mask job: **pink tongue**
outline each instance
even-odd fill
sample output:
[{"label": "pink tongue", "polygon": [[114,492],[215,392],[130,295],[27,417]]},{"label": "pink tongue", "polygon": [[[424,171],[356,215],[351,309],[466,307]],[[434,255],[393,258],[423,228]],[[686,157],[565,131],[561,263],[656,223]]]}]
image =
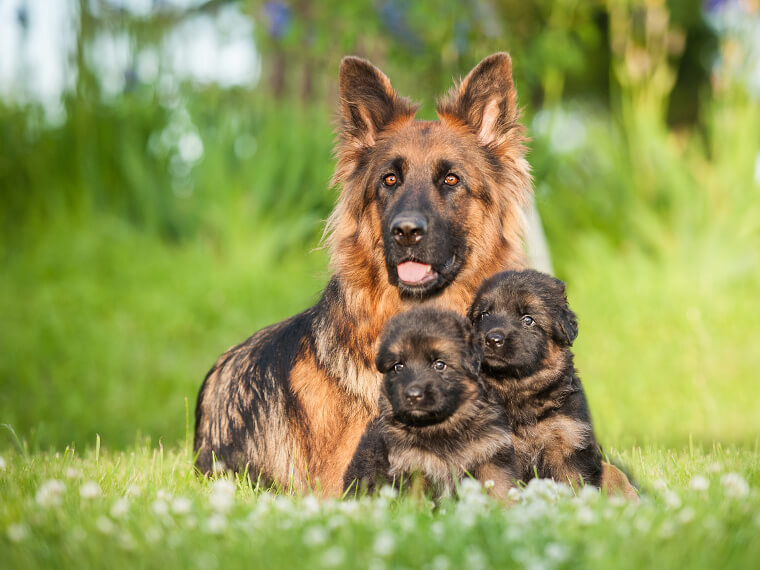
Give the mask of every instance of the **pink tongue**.
[{"label": "pink tongue", "polygon": [[399,279],[407,283],[417,283],[422,281],[430,273],[428,273],[431,268],[429,264],[424,264],[411,261],[407,261],[398,265],[397,268]]}]

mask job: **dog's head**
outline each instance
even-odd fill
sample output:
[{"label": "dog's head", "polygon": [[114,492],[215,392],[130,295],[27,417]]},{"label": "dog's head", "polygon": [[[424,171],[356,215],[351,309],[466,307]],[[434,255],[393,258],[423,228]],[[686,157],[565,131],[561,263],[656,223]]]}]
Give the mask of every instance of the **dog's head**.
[{"label": "dog's head", "polygon": [[481,386],[478,374],[480,359],[479,347],[473,342],[472,330],[469,322],[452,312],[440,311],[430,308],[416,308],[393,317],[387,324],[381,336],[376,362],[377,369],[384,375],[383,396],[390,405],[394,420],[410,426],[426,426],[440,423],[452,416],[467,402],[477,398],[480,393]]},{"label": "dog's head", "polygon": [[520,208],[531,186],[525,158],[509,54],[499,52],[483,60],[438,106],[439,121],[414,121],[416,106],[396,94],[385,74],[365,60],[349,56],[342,61],[340,72],[341,109],[337,151],[338,162],[333,182],[345,186],[328,224],[334,264],[343,275],[358,274],[396,287],[403,298],[427,299],[471,273],[472,291],[484,276],[505,266],[519,248]]},{"label": "dog's head", "polygon": [[514,377],[527,377],[537,372],[552,343],[561,348],[570,347],[578,333],[576,317],[568,305],[565,293],[565,283],[553,277],[533,270],[501,272],[484,281],[477,293],[468,315],[473,325],[476,337],[483,350],[483,369]]}]

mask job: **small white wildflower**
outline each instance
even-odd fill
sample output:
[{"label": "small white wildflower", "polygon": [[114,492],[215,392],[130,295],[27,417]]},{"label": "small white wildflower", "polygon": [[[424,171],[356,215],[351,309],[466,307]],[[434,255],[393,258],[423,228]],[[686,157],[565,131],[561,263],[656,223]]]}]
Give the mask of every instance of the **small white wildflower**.
[{"label": "small white wildflower", "polygon": [[434,557],[431,563],[431,570],[448,570],[451,565],[449,559],[444,555],[438,555]]},{"label": "small white wildflower", "polygon": [[156,494],[156,498],[159,500],[165,501],[167,502],[171,501],[172,497],[171,493],[164,489],[159,489]]},{"label": "small white wildflower", "polygon": [[493,480],[489,479],[490,480],[486,480],[483,485],[485,489],[490,489],[494,488],[495,484],[495,483]]},{"label": "small white wildflower", "polygon": [[522,495],[522,490],[518,487],[513,487],[508,491],[507,496],[508,499],[515,502],[519,501]]},{"label": "small white wildflower", "polygon": [[460,484],[460,494],[463,496],[474,494],[479,494],[481,491],[481,486],[480,482],[475,479],[467,477],[462,480]]},{"label": "small white wildflower", "polygon": [[315,515],[319,513],[320,507],[319,501],[316,497],[312,495],[308,495],[303,499],[302,506],[302,513],[309,515]]},{"label": "small white wildflower", "polygon": [[383,485],[379,492],[379,496],[389,500],[395,499],[397,496],[397,492],[395,488],[389,485]]},{"label": "small white wildflower", "polygon": [[118,498],[111,507],[110,512],[111,516],[116,519],[120,519],[124,517],[128,511],[129,507],[129,501],[124,498]]},{"label": "small white wildflower", "polygon": [[160,517],[166,516],[169,512],[169,505],[164,500],[158,499],[152,503],[151,508],[152,512],[156,515]]},{"label": "small white wildflower", "polygon": [[234,483],[225,479],[220,479],[213,482],[211,492],[209,496],[209,504],[213,510],[220,512],[226,512],[234,505],[235,491],[236,489]]},{"label": "small white wildflower", "polygon": [[328,532],[323,527],[315,526],[307,528],[303,535],[303,543],[311,547],[322,545],[328,540]]},{"label": "small white wildflower", "polygon": [[722,471],[723,467],[721,463],[716,461],[707,466],[707,471],[710,473],[718,473]]},{"label": "small white wildflower", "polygon": [[686,524],[693,520],[696,514],[693,508],[686,506],[679,512],[677,516],[678,520],[681,524]]},{"label": "small white wildflower", "polygon": [[62,505],[63,495],[65,491],[65,486],[63,482],[55,479],[51,479],[43,483],[38,490],[35,497],[37,503],[44,507],[56,507]]},{"label": "small white wildflower", "polygon": [[78,469],[74,467],[68,467],[65,471],[65,476],[70,479],[75,479],[80,477],[82,472]]},{"label": "small white wildflower", "polygon": [[206,521],[205,529],[208,533],[213,534],[220,534],[227,528],[227,523],[226,519],[222,514],[218,513],[213,513]]},{"label": "small white wildflower", "polygon": [[141,489],[138,485],[134,484],[130,484],[125,491],[125,496],[128,497],[136,497],[140,495],[141,493]]},{"label": "small white wildflower", "polygon": [[742,476],[736,473],[727,473],[721,477],[721,484],[723,485],[725,494],[730,497],[735,498],[741,498],[746,497],[749,493],[749,486]]},{"label": "small white wildflower", "polygon": [[652,484],[653,487],[655,491],[661,492],[667,489],[668,485],[667,486],[667,482],[662,479],[656,479]]},{"label": "small white wildflower", "polygon": [[555,543],[549,543],[545,550],[545,554],[546,558],[555,562],[559,563],[563,562],[568,559],[569,555],[569,551],[566,545]]},{"label": "small white wildflower", "polygon": [[7,467],[6,461],[1,455],[0,457],[0,471],[5,471]]},{"label": "small white wildflower", "polygon": [[339,546],[334,546],[334,547],[327,549],[323,554],[321,558],[322,564],[329,567],[334,566],[338,566],[344,561],[345,557],[345,552],[343,548]]},{"label": "small white wildflower", "polygon": [[189,498],[183,497],[178,497],[173,500],[171,504],[171,508],[172,512],[179,515],[183,515],[189,513],[192,507],[192,503]]},{"label": "small white wildflower", "polygon": [[487,561],[483,553],[477,548],[471,547],[465,553],[464,558],[465,566],[470,570],[481,570],[485,568]]},{"label": "small white wildflower", "polygon": [[8,538],[11,542],[17,543],[22,541],[29,536],[29,532],[28,527],[22,524],[18,523],[13,523],[7,527],[6,534]]},{"label": "small white wildflower", "polygon": [[690,488],[695,491],[705,491],[709,488],[710,482],[707,478],[701,475],[696,475],[691,478],[689,485]]},{"label": "small white wildflower", "polygon": [[328,530],[332,530],[343,527],[347,524],[348,520],[342,513],[338,513],[330,516],[327,521],[326,525]]},{"label": "small white wildflower", "polygon": [[[577,497],[580,502],[586,503],[590,503],[594,502],[599,499],[600,493],[598,489],[590,485],[584,485],[580,490]],[[617,497],[611,497],[610,500],[611,500]]]},{"label": "small white wildflower", "polygon": [[663,499],[667,507],[674,510],[680,508],[682,504],[681,499],[678,494],[673,491],[669,490],[663,494]]},{"label": "small white wildflower", "polygon": [[373,551],[380,556],[388,556],[395,550],[395,537],[390,531],[381,531],[376,537],[373,544]]},{"label": "small white wildflower", "polygon": [[576,517],[579,523],[585,525],[591,525],[594,521],[594,515],[593,511],[589,508],[584,506],[584,507],[579,508],[576,514]]},{"label": "small white wildflower", "polygon": [[150,544],[154,544],[160,541],[163,535],[162,529],[158,526],[154,525],[149,527],[145,531],[145,540]]},{"label": "small white wildflower", "polygon": [[352,518],[359,513],[359,502],[355,501],[344,501],[338,503],[338,509],[343,513],[348,516]]},{"label": "small white wildflower", "polygon": [[115,526],[113,522],[110,518],[100,515],[96,520],[95,525],[98,531],[105,535],[109,535],[113,533],[115,529]]},{"label": "small white wildflower", "polygon": [[86,481],[80,488],[80,494],[81,498],[86,499],[95,499],[101,495],[101,489],[97,482],[93,481]]}]

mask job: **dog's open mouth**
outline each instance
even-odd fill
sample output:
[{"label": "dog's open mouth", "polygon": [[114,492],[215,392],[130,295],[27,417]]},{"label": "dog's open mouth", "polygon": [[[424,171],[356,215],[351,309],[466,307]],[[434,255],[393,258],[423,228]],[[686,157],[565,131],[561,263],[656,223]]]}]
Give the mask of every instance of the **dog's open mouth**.
[{"label": "dog's open mouth", "polygon": [[405,261],[397,265],[397,273],[400,281],[407,285],[417,286],[424,285],[436,280],[438,275],[431,265],[412,261]]}]

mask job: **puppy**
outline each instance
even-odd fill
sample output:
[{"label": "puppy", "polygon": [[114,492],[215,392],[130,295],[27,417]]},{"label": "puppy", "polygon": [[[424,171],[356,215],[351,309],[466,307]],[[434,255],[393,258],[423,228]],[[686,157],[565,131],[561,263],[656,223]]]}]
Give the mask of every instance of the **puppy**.
[{"label": "puppy", "polygon": [[520,478],[525,481],[537,476],[571,484],[576,487],[582,483],[599,487],[602,483],[602,456],[593,431],[588,405],[579,377],[576,373],[570,348],[578,333],[577,321],[566,300],[564,282],[534,270],[500,272],[484,281],[478,291],[469,312],[477,340],[483,349],[481,375],[499,396],[510,420],[515,450],[520,469]]},{"label": "puppy", "polygon": [[470,474],[482,483],[494,481],[491,493],[498,498],[505,498],[518,474],[506,411],[479,376],[480,350],[473,342],[472,328],[466,320],[452,312],[426,308],[416,308],[393,317],[386,325],[380,338],[376,367],[384,376],[379,404],[380,416],[369,425],[344,476],[344,487],[347,491],[354,482],[365,483],[370,491],[383,482],[421,473],[435,496],[448,496],[454,491],[457,481]]}]

